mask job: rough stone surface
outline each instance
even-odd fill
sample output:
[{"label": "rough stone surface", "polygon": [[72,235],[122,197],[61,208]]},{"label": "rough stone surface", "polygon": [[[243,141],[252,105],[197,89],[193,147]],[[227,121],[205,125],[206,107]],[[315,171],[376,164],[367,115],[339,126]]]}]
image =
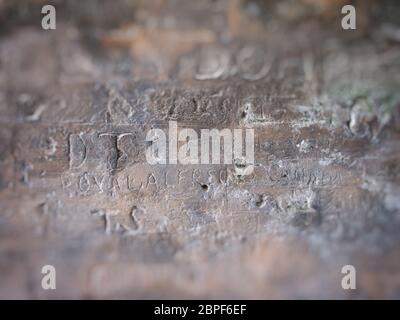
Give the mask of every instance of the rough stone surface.
[{"label": "rough stone surface", "polygon": [[[357,1],[357,30],[342,30],[340,8],[347,1],[227,1],[23,1],[1,0],[0,13],[0,298],[400,298],[400,7],[396,1]],[[255,169],[251,176],[238,175],[239,165],[149,165],[145,159],[145,134],[151,127],[167,128],[169,119],[177,121],[180,128],[253,128],[255,132]],[[40,29],[42,4],[53,3],[57,10],[57,30],[47,31]],[[41,289],[41,268],[48,263],[57,269],[57,290]],[[357,290],[343,290],[341,268],[350,263],[357,269]],[[117,144],[108,134],[129,133]]]}]

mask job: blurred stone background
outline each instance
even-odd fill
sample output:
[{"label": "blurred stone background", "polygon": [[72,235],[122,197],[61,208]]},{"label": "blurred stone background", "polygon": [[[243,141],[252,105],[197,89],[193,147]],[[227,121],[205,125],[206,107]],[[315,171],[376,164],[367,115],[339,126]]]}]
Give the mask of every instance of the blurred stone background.
[{"label": "blurred stone background", "polygon": [[[324,299],[400,298],[400,90],[400,6],[398,1],[356,1],[357,30],[342,30],[340,9],[348,1],[334,0],[268,1],[210,0],[100,1],[0,0],[0,299],[117,298],[320,298]],[[150,166],[145,160],[145,133],[152,127],[167,128],[169,120],[177,121],[180,128],[253,128],[255,132],[255,168],[252,176],[241,176],[234,165]],[[57,30],[41,29],[42,5],[54,4],[57,14]],[[42,265],[54,265],[57,272],[57,290],[41,289]],[[343,290],[341,268],[349,263],[357,269],[357,290]],[[120,134],[132,133],[118,145],[102,133]]]}]

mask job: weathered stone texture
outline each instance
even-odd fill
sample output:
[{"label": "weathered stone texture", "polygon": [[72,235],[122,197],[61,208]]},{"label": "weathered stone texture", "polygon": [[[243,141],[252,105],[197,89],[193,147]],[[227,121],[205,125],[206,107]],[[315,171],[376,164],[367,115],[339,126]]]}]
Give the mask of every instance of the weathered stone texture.
[{"label": "weathered stone texture", "polygon": [[[2,1],[0,1],[0,298],[396,298],[400,298],[400,36],[400,8],[396,1],[357,1],[357,30],[342,30],[340,8],[345,1],[76,1]],[[167,128],[170,120],[177,121],[180,128],[253,128],[255,133],[255,172],[250,176],[240,176],[235,165],[150,165],[145,161],[146,133],[151,127]],[[40,29],[40,6],[49,2],[57,7],[57,30],[47,31]],[[52,263],[57,269],[57,291],[41,290],[41,266]],[[340,268],[349,263],[357,268],[357,290],[342,290]],[[126,134],[116,145],[115,134]]]}]

